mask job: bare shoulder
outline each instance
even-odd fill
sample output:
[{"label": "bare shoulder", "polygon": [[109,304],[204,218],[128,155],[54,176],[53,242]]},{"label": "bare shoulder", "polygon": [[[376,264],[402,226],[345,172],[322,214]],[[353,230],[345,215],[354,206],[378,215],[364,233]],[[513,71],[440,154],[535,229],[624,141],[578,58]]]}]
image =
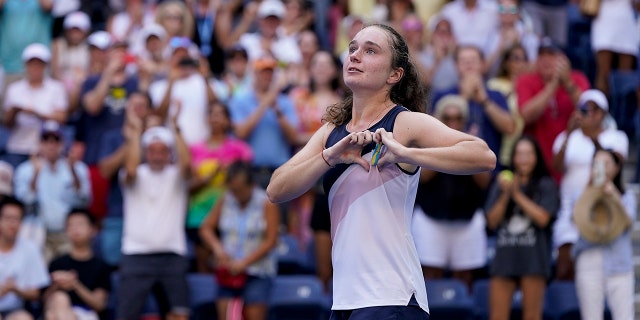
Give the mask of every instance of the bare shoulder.
[{"label": "bare shoulder", "polygon": [[396,140],[406,146],[415,147],[440,147],[452,145],[463,140],[467,140],[472,137],[466,134],[448,127],[432,116],[421,112],[400,112],[395,120],[393,135]]}]

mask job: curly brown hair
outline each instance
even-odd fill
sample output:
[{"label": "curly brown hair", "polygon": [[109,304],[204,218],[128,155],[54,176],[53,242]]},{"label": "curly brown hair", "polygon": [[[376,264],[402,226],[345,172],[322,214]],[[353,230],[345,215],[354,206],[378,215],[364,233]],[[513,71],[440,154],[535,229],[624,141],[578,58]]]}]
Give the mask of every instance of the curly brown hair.
[{"label": "curly brown hair", "polygon": [[[391,64],[393,69],[403,68],[404,72],[402,79],[391,88],[389,95],[390,100],[394,103],[401,105],[412,111],[425,112],[426,108],[426,95],[423,84],[420,79],[417,68],[410,59],[408,46],[402,36],[395,30],[389,26],[381,24],[371,24],[362,28],[375,27],[380,28],[389,35],[389,44],[393,52]],[[331,123],[337,126],[347,123],[351,118],[353,99],[352,93],[348,92],[344,100],[327,108],[322,120]]]}]

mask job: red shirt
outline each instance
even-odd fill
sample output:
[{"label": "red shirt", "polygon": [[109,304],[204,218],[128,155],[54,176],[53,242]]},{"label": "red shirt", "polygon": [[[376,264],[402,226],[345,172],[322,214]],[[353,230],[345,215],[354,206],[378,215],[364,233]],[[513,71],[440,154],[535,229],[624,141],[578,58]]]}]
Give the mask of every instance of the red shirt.
[{"label": "red shirt", "polygon": [[[558,182],[560,177],[560,173],[554,172],[552,164],[553,154],[552,149],[553,143],[557,135],[566,129],[569,120],[571,115],[575,110],[575,106],[569,94],[563,86],[559,86],[553,98],[548,102],[547,106],[537,120],[525,126],[524,133],[530,135],[535,138],[539,145],[543,154],[545,163]],[[518,99],[518,107],[521,112],[525,104],[543,90],[545,85],[541,76],[539,73],[535,72],[519,76],[516,85],[516,91]],[[584,74],[578,71],[572,71],[571,78],[577,87],[583,91],[589,89],[590,85],[588,80]]]}]

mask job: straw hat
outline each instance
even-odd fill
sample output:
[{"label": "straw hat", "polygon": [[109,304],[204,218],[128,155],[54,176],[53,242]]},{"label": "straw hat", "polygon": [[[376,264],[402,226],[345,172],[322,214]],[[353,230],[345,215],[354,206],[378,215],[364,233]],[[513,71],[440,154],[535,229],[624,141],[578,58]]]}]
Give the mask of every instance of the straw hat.
[{"label": "straw hat", "polygon": [[620,201],[616,199],[611,195],[605,194],[601,188],[588,185],[576,203],[574,208],[573,219],[581,236],[588,241],[595,244],[607,244],[615,239],[631,226],[631,221]]}]

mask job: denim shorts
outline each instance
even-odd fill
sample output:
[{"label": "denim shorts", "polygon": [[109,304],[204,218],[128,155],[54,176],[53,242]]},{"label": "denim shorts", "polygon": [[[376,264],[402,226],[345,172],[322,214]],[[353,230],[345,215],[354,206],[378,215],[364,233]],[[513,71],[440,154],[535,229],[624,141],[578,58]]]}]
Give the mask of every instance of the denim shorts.
[{"label": "denim shorts", "polygon": [[368,307],[351,310],[332,310],[331,313],[330,320],[368,320],[372,319],[381,320],[429,320],[429,314],[423,310],[422,310],[413,294],[407,306],[382,306]]},{"label": "denim shorts", "polygon": [[242,299],[245,304],[268,304],[269,298],[273,282],[273,279],[269,278],[262,278],[253,276],[249,276],[244,287],[239,289],[234,289],[220,286],[218,290],[218,298],[234,298],[238,297]]}]

